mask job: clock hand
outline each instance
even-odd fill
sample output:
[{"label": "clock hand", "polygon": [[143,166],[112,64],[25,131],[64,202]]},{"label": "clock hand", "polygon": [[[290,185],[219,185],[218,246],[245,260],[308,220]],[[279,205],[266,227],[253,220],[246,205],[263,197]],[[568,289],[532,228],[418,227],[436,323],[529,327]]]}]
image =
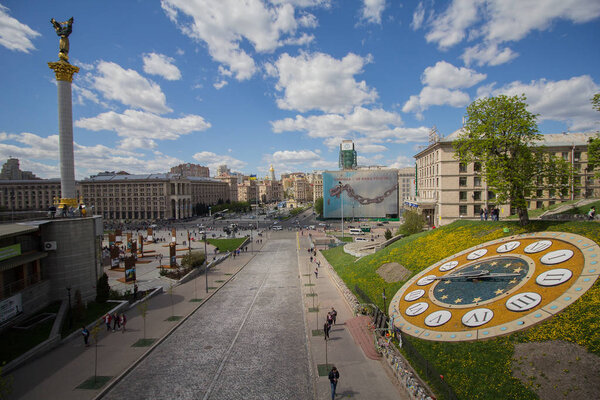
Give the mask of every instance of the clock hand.
[{"label": "clock hand", "polygon": [[469,280],[476,279],[501,278],[508,277],[517,277],[521,275],[517,273],[491,273],[487,270],[481,270],[479,271],[471,271],[460,273],[456,273],[439,277],[433,278],[436,280],[452,280],[465,279]]}]

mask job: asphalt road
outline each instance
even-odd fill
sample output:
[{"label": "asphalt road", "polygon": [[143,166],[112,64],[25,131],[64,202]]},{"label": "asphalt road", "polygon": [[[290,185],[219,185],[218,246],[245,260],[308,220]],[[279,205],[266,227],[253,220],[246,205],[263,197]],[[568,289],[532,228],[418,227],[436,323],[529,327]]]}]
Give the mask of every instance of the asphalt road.
[{"label": "asphalt road", "polygon": [[275,234],[251,262],[114,387],[104,399],[135,399],[139,398],[170,399],[305,399],[313,398],[313,382],[311,378],[302,306],[295,233],[284,231]]}]

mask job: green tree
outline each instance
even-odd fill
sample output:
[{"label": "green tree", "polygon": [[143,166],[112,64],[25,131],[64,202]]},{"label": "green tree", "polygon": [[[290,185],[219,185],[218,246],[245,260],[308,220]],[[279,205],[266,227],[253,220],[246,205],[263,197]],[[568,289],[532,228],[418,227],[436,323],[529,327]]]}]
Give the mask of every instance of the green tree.
[{"label": "green tree", "polygon": [[592,105],[595,110],[600,111],[600,93],[596,93],[591,100]]},{"label": "green tree", "polygon": [[399,234],[403,234],[408,235],[417,233],[422,231],[425,224],[424,218],[420,213],[410,210],[406,210],[403,214],[404,223],[403,223],[398,231]]},{"label": "green tree", "polygon": [[98,279],[96,290],[97,291],[96,298],[96,302],[99,303],[107,303],[105,302],[109,299],[110,291],[110,287],[108,281],[108,277],[106,273],[102,273],[104,274]]},{"label": "green tree", "polygon": [[455,155],[462,163],[477,162],[482,165],[482,173],[488,185],[496,194],[496,204],[507,204],[516,209],[521,226],[527,225],[529,221],[527,206],[533,190],[549,187],[550,180],[560,185],[564,185],[564,177],[572,178],[568,168],[555,157],[545,152],[539,143],[543,136],[539,134],[536,121],[538,115],[528,112],[525,95],[513,96],[500,95],[496,97],[485,98],[477,100],[467,107],[466,120],[462,135],[454,143]]},{"label": "green tree", "polygon": [[314,209],[317,214],[321,217],[323,216],[323,197],[317,198],[314,204]]},{"label": "green tree", "polygon": [[[600,169],[596,168],[600,166],[600,132],[594,138],[590,138],[588,145],[588,171],[598,170],[594,174],[596,178],[600,178]],[[600,93],[596,93],[591,100],[592,105],[595,110],[600,111]]]},{"label": "green tree", "polygon": [[386,240],[388,240],[392,238],[392,233],[390,229],[389,228],[384,232],[384,236]]},{"label": "green tree", "polygon": [[205,260],[205,256],[203,252],[193,252],[187,254],[183,256],[181,263],[181,265],[185,267],[186,268],[196,268],[203,265],[203,264]]}]

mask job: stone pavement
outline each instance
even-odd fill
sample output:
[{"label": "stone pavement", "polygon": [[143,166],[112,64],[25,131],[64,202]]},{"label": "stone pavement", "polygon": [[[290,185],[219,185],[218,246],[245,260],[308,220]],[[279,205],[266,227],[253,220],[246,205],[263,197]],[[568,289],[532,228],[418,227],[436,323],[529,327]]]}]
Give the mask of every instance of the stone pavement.
[{"label": "stone pavement", "polygon": [[[14,392],[8,399],[135,399],[139,398],[168,399],[237,399],[241,398],[296,399],[330,399],[330,386],[326,376],[318,377],[318,364],[335,364],[339,370],[338,398],[349,397],[360,399],[393,399],[406,398],[390,379],[381,361],[368,359],[345,323],[353,318],[352,311],[324,268],[316,280],[314,274],[315,263],[309,262],[308,239],[289,232],[264,234],[261,252],[243,254],[235,259],[228,259],[209,272],[209,292],[207,297],[203,275],[174,289],[172,296],[167,293],[156,296],[149,301],[144,334],[144,322],[136,306],[128,311],[127,332],[107,332],[102,328],[99,335],[97,375],[111,377],[107,385],[97,390],[76,388],[94,374],[95,346],[85,348],[81,337],[64,344],[38,359],[23,366],[12,373]],[[338,319],[330,334],[331,339],[325,343],[323,336],[313,336],[313,330],[322,330],[325,314],[333,306],[338,312]],[[142,337],[158,339],[152,347],[131,347]],[[313,298],[320,312],[311,312]],[[179,321],[167,321],[173,315],[184,317]],[[203,298],[203,302],[189,302],[195,298]]]},{"label": "stone pavement", "polygon": [[[311,246],[306,234],[298,236],[299,252],[299,270],[303,281],[307,328],[314,371],[317,371],[318,365],[331,364],[335,365],[341,375],[337,388],[338,397],[342,398],[349,397],[359,399],[408,399],[403,390],[393,384],[388,371],[379,357],[375,360],[368,358],[360,345],[361,341],[368,352],[370,342],[368,336],[359,338],[360,320],[355,319],[352,310],[330,276],[322,257],[318,257],[321,264],[318,278],[315,277],[316,262],[310,262],[310,255],[307,250]],[[322,335],[314,336],[317,330],[322,332],[327,313],[333,306],[337,312],[337,322],[330,331],[330,341],[325,341]],[[317,399],[331,399],[328,376],[316,377],[316,385]],[[318,307],[318,313],[311,311]],[[357,321],[358,325],[347,322]],[[358,337],[354,338],[352,331]]]},{"label": "stone pavement", "polygon": [[[80,337],[61,345],[45,355],[26,364],[10,374],[13,378],[13,392],[9,399],[59,399],[63,400],[74,399],[93,399],[101,390],[84,390],[75,388],[94,375],[95,348],[92,344],[89,348],[84,347],[83,341]],[[200,275],[195,279],[174,288],[172,297],[166,292],[149,300],[145,326],[146,338],[163,338],[181,322],[167,320],[171,315],[188,316],[201,306],[203,302],[190,302],[191,299],[200,298],[205,301],[216,293],[255,256],[248,247],[248,253],[243,253],[234,259],[229,258],[208,272],[208,293],[206,292],[205,275]],[[144,337],[144,322],[137,307],[132,307],[126,314],[128,319],[126,332],[107,332],[103,324],[99,334],[97,372],[98,376],[117,377],[135,363],[149,351],[150,347],[132,347],[133,344]],[[258,250],[255,243],[253,249]]]}]

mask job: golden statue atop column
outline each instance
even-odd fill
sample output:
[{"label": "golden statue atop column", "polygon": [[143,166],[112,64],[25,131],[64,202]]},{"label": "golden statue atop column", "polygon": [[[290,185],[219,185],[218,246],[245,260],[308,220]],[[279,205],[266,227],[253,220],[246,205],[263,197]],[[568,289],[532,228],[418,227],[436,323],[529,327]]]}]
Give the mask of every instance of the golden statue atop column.
[{"label": "golden statue atop column", "polygon": [[61,182],[61,197],[58,204],[65,214],[68,208],[75,208],[79,203],[76,198],[73,141],[72,104],[72,96],[71,87],[73,75],[79,72],[79,68],[70,64],[68,55],[69,51],[69,40],[68,38],[72,31],[73,17],[64,22],[59,22],[52,18],[51,22],[57,34],[60,38],[59,45],[59,62],[48,62],[48,66],[55,72],[57,82],[58,94],[58,116],[59,150]]}]

